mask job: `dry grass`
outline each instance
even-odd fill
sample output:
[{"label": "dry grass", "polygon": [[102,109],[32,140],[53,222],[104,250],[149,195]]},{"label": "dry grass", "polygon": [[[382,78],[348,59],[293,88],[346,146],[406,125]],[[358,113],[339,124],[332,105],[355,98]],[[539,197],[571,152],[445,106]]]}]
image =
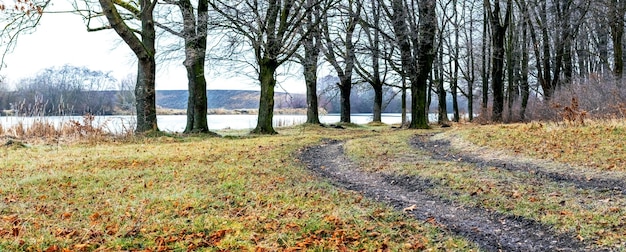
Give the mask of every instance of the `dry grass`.
[{"label": "dry grass", "polygon": [[480,127],[471,127],[466,129],[463,134],[470,141],[475,144],[487,146],[497,149],[507,149],[520,154],[584,166],[601,170],[626,171],[626,144],[624,136],[626,132],[626,121],[618,119],[610,120],[587,120],[584,125],[576,125],[560,123],[544,123],[536,122],[525,124],[495,125]]},{"label": "dry grass", "polygon": [[[508,171],[497,167],[483,168],[462,162],[433,160],[427,153],[416,150],[410,147],[406,140],[421,132],[400,131],[396,133],[372,138],[350,140],[346,145],[346,152],[366,169],[380,172],[418,176],[429,179],[435,184],[430,193],[471,206],[476,206],[504,213],[527,217],[554,227],[562,232],[573,232],[579,239],[594,243],[606,249],[624,248],[626,244],[626,220],[625,216],[626,200],[622,195],[609,191],[603,191],[578,189],[574,186],[555,182],[533,173]],[[454,130],[455,134],[463,135],[469,140],[481,145],[486,145],[498,150],[510,150],[512,155],[536,155],[533,149],[545,141],[562,145],[572,139],[576,139],[578,146],[590,146],[608,153],[598,153],[582,147],[580,155],[573,149],[567,149],[559,154],[561,160],[578,160],[574,163],[598,164],[605,162],[626,159],[626,154],[618,151],[623,151],[618,142],[611,142],[615,139],[613,130],[617,127],[621,130],[623,123],[606,123],[588,122],[585,126],[571,127],[538,125],[517,125],[469,126]],[[619,169],[609,163],[594,167],[600,169]],[[626,172],[621,165],[618,172],[620,177],[626,177]],[[578,170],[561,170],[562,173],[574,173]],[[624,142],[622,134],[619,142]],[[532,149],[524,153],[525,148]],[[485,153],[492,149],[483,149]]]},{"label": "dry grass", "polygon": [[0,251],[43,251],[83,250],[114,251],[127,250],[160,251],[204,250],[215,251],[294,251],[298,250],[321,251],[359,250],[370,251],[382,250],[399,251],[428,250],[472,250],[471,245],[461,239],[450,236],[427,223],[415,221],[387,207],[364,198],[356,193],[338,189],[312,175],[297,160],[295,154],[305,146],[315,144],[324,138],[345,139],[372,136],[372,128],[330,129],[310,126],[281,129],[279,136],[237,136],[225,138],[179,138],[166,136],[140,139],[124,143],[108,141],[95,145],[71,144],[61,149],[42,144],[20,149],[0,148],[0,208]]},{"label": "dry grass", "polygon": [[[3,128],[0,124],[0,136],[15,138],[34,144],[59,144],[60,142],[71,143],[96,143],[110,140],[114,137],[108,132],[106,122],[101,124],[96,124],[94,115],[86,114],[81,121],[71,120],[57,125],[43,117],[37,119],[28,125],[23,122],[19,122],[9,128]],[[120,132],[118,136],[129,136],[132,130],[128,132]]]}]

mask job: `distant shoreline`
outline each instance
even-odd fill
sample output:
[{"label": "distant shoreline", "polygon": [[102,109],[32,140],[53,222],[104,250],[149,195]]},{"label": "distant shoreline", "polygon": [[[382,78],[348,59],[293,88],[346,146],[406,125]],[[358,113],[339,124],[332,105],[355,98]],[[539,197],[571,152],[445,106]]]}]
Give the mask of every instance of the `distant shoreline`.
[{"label": "distant shoreline", "polygon": [[[258,115],[258,109],[227,109],[219,108],[217,109],[208,109],[207,112],[208,115]],[[306,115],[308,109],[304,108],[282,108],[280,109],[274,109],[274,114],[281,115]],[[181,109],[157,108],[157,115],[186,115],[187,110]],[[0,110],[0,116],[24,116],[28,117],[37,116],[41,115],[16,115],[13,111],[9,110]],[[108,115],[133,115],[132,111],[115,111],[117,112]],[[322,109],[320,109],[320,114],[322,115],[327,113]],[[46,116],[59,116],[57,115],[43,115]],[[72,115],[75,116],[83,116],[81,115]]]},{"label": "distant shoreline", "polygon": [[[217,109],[208,109],[207,112],[208,115],[258,115],[258,109],[227,109],[219,108]],[[282,108],[280,109],[274,109],[274,114],[289,115],[306,115],[308,109],[304,108]],[[157,115],[186,115],[186,110],[175,109],[157,108]]]}]

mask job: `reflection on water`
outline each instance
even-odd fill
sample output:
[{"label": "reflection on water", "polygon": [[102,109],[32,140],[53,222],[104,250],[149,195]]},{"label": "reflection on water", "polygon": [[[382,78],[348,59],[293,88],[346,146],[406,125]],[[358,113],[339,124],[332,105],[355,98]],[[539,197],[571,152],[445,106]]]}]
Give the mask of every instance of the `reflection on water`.
[{"label": "reflection on water", "polygon": [[[231,129],[253,129],[256,125],[257,119],[257,115],[208,115],[208,122],[210,130]],[[61,116],[39,117],[26,117],[0,116],[0,125],[5,128],[8,128],[21,123],[26,127],[37,121],[49,123],[55,126],[59,126],[72,120],[83,123],[83,118],[79,116]],[[96,116],[92,126],[101,126],[111,132],[118,133],[132,131],[135,125],[135,116]],[[175,132],[182,132],[186,125],[186,115],[159,115],[157,117],[159,128],[164,131]],[[298,125],[306,121],[306,115],[274,115],[274,127]],[[373,118],[371,114],[352,114],[351,121],[356,124],[365,124],[371,122]],[[401,121],[401,114],[390,113],[382,114],[382,122],[388,124],[399,124]],[[339,114],[329,114],[320,116],[320,121],[325,124],[330,124],[339,122],[340,118]],[[430,121],[437,120],[432,113],[429,117]]]}]

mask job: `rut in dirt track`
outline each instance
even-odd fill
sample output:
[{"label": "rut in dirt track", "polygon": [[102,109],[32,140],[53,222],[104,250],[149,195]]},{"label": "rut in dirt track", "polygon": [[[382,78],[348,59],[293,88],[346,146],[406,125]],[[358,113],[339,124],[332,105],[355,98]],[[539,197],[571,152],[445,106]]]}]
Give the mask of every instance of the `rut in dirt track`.
[{"label": "rut in dirt track", "polygon": [[475,243],[483,250],[490,251],[591,251],[590,247],[573,238],[573,234],[559,234],[549,227],[535,221],[521,217],[501,214],[480,208],[465,207],[450,201],[444,200],[437,196],[429,194],[425,191],[433,185],[423,178],[415,177],[405,177],[401,179],[380,174],[364,172],[344,155],[342,142],[332,141],[320,145],[308,148],[302,151],[300,158],[315,173],[330,180],[334,184],[340,187],[360,192],[373,199],[387,203],[399,210],[412,205],[417,206],[411,213],[415,218],[426,221],[433,219],[444,229],[458,235],[462,236]]},{"label": "rut in dirt track", "polygon": [[[493,167],[510,171],[516,171],[532,173],[541,178],[545,178],[556,182],[567,183],[581,189],[589,189],[599,191],[611,191],[615,193],[626,195],[626,181],[608,178],[590,178],[573,173],[563,173],[545,170],[541,165],[528,162],[514,161],[505,161],[497,159],[486,160],[466,153],[453,153],[450,141],[446,140],[431,140],[432,134],[428,135],[417,135],[410,140],[410,145],[415,148],[425,150],[430,153],[431,157],[437,160],[450,161],[469,163],[481,168]],[[569,170],[566,164],[561,164],[563,172]]]}]

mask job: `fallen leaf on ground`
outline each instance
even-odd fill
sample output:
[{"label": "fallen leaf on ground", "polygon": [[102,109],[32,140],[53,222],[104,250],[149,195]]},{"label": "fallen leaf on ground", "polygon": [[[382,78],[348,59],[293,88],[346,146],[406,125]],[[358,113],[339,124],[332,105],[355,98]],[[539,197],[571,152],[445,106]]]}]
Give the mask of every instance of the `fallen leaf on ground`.
[{"label": "fallen leaf on ground", "polygon": [[404,212],[408,212],[413,211],[418,208],[417,207],[415,204],[412,205],[403,209]]}]

